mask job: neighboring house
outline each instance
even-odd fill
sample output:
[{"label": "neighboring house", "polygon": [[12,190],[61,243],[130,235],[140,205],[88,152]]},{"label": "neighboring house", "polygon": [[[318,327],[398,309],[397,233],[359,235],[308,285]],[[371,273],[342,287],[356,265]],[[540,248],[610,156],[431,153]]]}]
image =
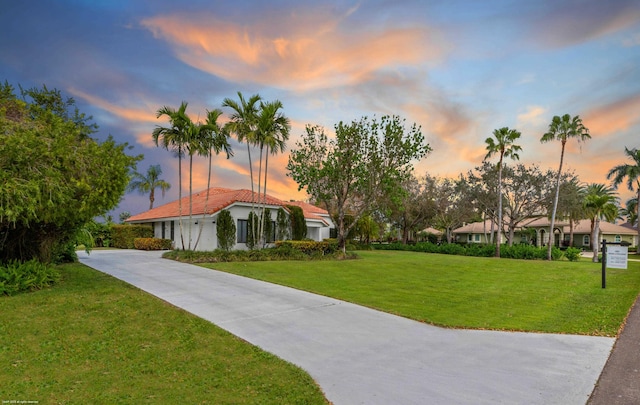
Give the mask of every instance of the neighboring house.
[{"label": "neighboring house", "polygon": [[[233,249],[247,249],[246,243],[247,237],[247,220],[252,207],[252,191],[244,189],[238,190],[214,187],[208,190],[209,196],[208,203],[206,200],[207,190],[192,195],[191,243],[192,249],[201,231],[197,250],[202,251],[215,250],[218,246],[216,234],[216,219],[221,210],[227,209],[236,222],[236,244]],[[177,200],[131,217],[125,222],[132,224],[150,224],[153,228],[155,237],[160,238],[171,239],[176,247],[181,246],[179,216],[179,201]],[[331,229],[335,227],[327,211],[309,204],[298,201],[285,202],[274,197],[266,195],[266,208],[270,208],[271,221],[275,224],[278,209],[282,207],[288,213],[287,205],[295,205],[302,208],[308,229],[307,237],[314,240],[319,241],[329,237]],[[182,197],[182,225],[185,249],[189,244],[189,197]],[[264,201],[264,196],[254,192],[254,211],[259,217],[258,201]]]},{"label": "neighboring house", "polygon": [[[550,220],[546,217],[535,217],[522,222],[520,226],[516,229],[513,243],[526,243],[538,246],[546,246],[549,240],[549,234]],[[484,222],[477,222],[466,224],[453,231],[457,242],[465,243],[488,243],[496,240],[498,226],[494,226],[493,240],[491,237],[491,219]],[[633,246],[637,246],[637,231],[623,226],[601,221],[598,244],[605,238],[608,242],[625,242]],[[575,222],[573,228],[574,239],[573,243],[574,247],[591,248],[591,220],[585,219]],[[559,221],[555,223],[554,236],[554,242],[556,246],[568,247],[570,238],[570,224],[566,221]],[[504,226],[502,239],[503,243],[508,243],[508,228]]]}]

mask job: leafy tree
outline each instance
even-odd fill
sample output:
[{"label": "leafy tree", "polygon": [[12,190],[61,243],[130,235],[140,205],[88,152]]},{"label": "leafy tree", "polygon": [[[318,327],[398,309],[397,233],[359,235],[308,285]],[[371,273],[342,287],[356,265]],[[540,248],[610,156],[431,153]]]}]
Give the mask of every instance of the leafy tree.
[{"label": "leafy tree", "polygon": [[143,194],[149,193],[149,198],[150,204],[149,209],[152,209],[155,199],[155,189],[160,188],[162,192],[162,196],[164,197],[166,190],[170,189],[171,185],[160,177],[162,173],[161,165],[151,165],[147,170],[146,174],[142,174],[136,171],[134,171],[133,175],[128,187],[129,191],[137,191]]},{"label": "leafy tree", "polygon": [[591,239],[593,254],[593,262],[598,262],[599,234],[599,228],[600,220],[603,219],[610,221],[614,221],[618,215],[618,208],[616,203],[617,199],[612,188],[607,187],[603,184],[591,184],[586,187],[584,205],[587,216],[591,219],[592,227]]},{"label": "leafy tree", "polygon": [[[465,222],[470,221],[476,217],[476,208],[474,204],[477,200],[466,178],[462,176],[458,179],[432,177],[428,175],[425,178],[426,195],[435,204],[435,215],[432,221],[433,226],[438,229],[444,230],[447,243],[451,243],[453,239],[452,231],[460,226]],[[491,193],[491,197],[495,198],[495,194]]]},{"label": "leafy tree", "polygon": [[[640,214],[640,204],[637,203],[640,201],[640,149],[635,148],[631,150],[625,147],[625,154],[633,162],[616,166],[609,171],[607,175],[607,179],[613,178],[613,185],[615,189],[627,178],[627,186],[630,191],[634,191],[634,186],[637,194],[635,207],[636,209],[636,221]],[[638,229],[638,233],[636,254],[640,254],[640,223],[637,227]]]},{"label": "leafy tree", "polygon": [[[576,222],[585,217],[584,207],[583,203],[586,191],[585,186],[581,184],[578,177],[571,173],[564,173],[562,177],[557,208],[557,215],[566,219],[569,221],[569,246],[574,246],[574,229]],[[549,194],[546,204],[549,213],[552,211],[553,195]]]},{"label": "leafy tree", "polygon": [[[419,127],[414,124],[407,132],[403,120],[396,116],[384,116],[379,119],[365,117],[347,124],[340,121],[335,127],[335,139],[329,139],[322,127],[308,125],[301,141],[296,143],[297,148],[291,152],[287,167],[288,173],[314,200],[322,202],[331,215],[337,227],[338,247],[345,250],[346,236],[361,216],[368,212],[383,199],[394,199],[401,195],[401,188],[397,186],[409,176],[413,168],[412,161],[422,159],[431,149],[425,142]],[[345,218],[347,214],[351,214],[354,220],[350,225],[346,225]]]},{"label": "leafy tree", "polygon": [[128,211],[123,211],[125,212],[121,212],[119,216],[120,224],[124,224],[128,218],[129,219],[131,217],[131,213]]},{"label": "leafy tree", "polygon": [[[424,229],[435,215],[435,203],[427,194],[427,186],[425,181],[420,181],[417,177],[410,175],[401,185],[404,191],[399,198],[392,200],[387,203],[388,219],[401,229],[402,233],[402,243],[407,244],[410,232]],[[362,217],[367,219],[367,216]]]},{"label": "leafy tree", "polygon": [[356,225],[354,229],[360,242],[369,245],[373,239],[379,239],[380,226],[371,214],[364,214],[359,220]]},{"label": "leafy tree", "polygon": [[205,200],[202,220],[200,224],[197,238],[193,249],[196,250],[200,240],[208,209],[209,195],[209,189],[211,188],[212,158],[214,154],[218,155],[220,152],[224,151],[228,160],[234,154],[229,143],[229,133],[222,127],[217,122],[222,113],[218,108],[211,111],[207,111],[207,120],[201,132],[200,130],[201,138],[199,139],[198,152],[201,156],[208,157],[207,193]]},{"label": "leafy tree", "polygon": [[291,234],[291,240],[301,240],[307,237],[307,227],[302,208],[292,205],[286,205],[290,212]]},{"label": "leafy tree", "polygon": [[[495,154],[499,154],[499,160],[497,164],[498,172],[497,198],[498,202],[498,207],[497,211],[498,217],[498,236],[496,246],[496,257],[500,258],[500,246],[502,242],[503,224],[502,215],[503,217],[502,202],[502,171],[504,158],[511,158],[515,160],[519,160],[519,156],[517,152],[521,151],[521,147],[514,143],[521,135],[520,131],[506,127],[495,129],[493,133],[495,139],[490,137],[485,140],[487,153],[484,160],[486,160]],[[512,244],[512,236],[509,243]]]},{"label": "leafy tree", "polygon": [[290,236],[290,226],[291,228],[289,217],[284,209],[282,207],[277,210],[276,229],[276,240],[287,240]]},{"label": "leafy tree", "polygon": [[[547,132],[539,139],[543,143],[559,140],[561,144],[561,149],[560,162],[556,180],[556,188],[550,224],[549,238],[553,239],[555,225],[555,221],[558,203],[562,170],[565,148],[567,141],[574,138],[580,142],[591,138],[588,130],[583,124],[579,116],[572,117],[568,114],[561,116],[554,116]],[[550,239],[548,245],[547,260],[552,260],[552,248],[554,244],[552,239]]]},{"label": "leafy tree", "polygon": [[216,234],[218,242],[219,248],[223,250],[228,251],[233,247],[235,243],[236,233],[236,227],[233,218],[228,210],[221,210],[217,218],[216,225]]},{"label": "leafy tree", "polygon": [[158,126],[153,130],[152,136],[156,146],[162,145],[165,149],[174,151],[178,158],[179,195],[178,199],[179,211],[179,229],[181,241],[181,249],[185,250],[182,219],[182,158],[185,152],[185,146],[188,136],[187,132],[190,120],[186,114],[186,110],[188,103],[183,101],[178,109],[166,106],[163,107],[158,110],[156,116],[158,118],[165,116],[169,119],[170,126],[166,127]]},{"label": "leafy tree", "polygon": [[0,92],[0,261],[17,260],[25,261],[35,258],[45,262],[53,261],[58,253],[68,256],[64,251],[70,248],[72,254],[76,237],[93,218],[104,214],[117,206],[125,191],[129,180],[129,174],[141,156],[132,157],[126,154],[127,144],[117,144],[110,136],[104,143],[90,137],[97,126],[77,110],[72,99],[64,99],[59,91],[46,89],[23,90],[19,100],[10,84],[5,83]]}]

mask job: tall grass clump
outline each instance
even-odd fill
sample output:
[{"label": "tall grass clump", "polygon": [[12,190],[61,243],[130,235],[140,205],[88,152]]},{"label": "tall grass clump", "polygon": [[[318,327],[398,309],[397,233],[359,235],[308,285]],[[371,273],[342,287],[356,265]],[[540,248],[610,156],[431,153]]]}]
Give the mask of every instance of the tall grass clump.
[{"label": "tall grass clump", "polygon": [[26,262],[21,262],[16,260],[11,261],[4,265],[0,265],[0,295],[7,295],[9,296],[24,292],[34,291],[49,287],[60,280],[60,274],[53,266],[42,263],[34,259]]}]

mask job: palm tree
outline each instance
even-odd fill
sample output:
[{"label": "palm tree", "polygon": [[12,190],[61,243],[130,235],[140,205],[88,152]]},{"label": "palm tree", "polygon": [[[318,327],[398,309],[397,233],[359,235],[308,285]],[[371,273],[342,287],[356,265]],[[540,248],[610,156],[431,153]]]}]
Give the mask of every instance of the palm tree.
[{"label": "palm tree", "polygon": [[547,132],[541,137],[540,142],[544,143],[557,140],[561,142],[561,150],[560,163],[557,175],[556,184],[556,188],[552,211],[548,244],[547,259],[551,261],[551,254],[554,243],[554,233],[556,213],[558,202],[561,176],[566,142],[572,138],[576,138],[580,142],[591,138],[588,130],[583,124],[579,116],[571,117],[568,113],[561,117],[554,116]]},{"label": "palm tree", "polygon": [[162,192],[162,196],[164,197],[166,190],[170,189],[171,185],[160,177],[162,170],[160,165],[151,165],[148,169],[145,176],[137,171],[133,173],[132,178],[128,186],[129,191],[137,191],[143,194],[149,193],[150,204],[149,209],[152,210],[155,199],[155,189],[160,188]]},{"label": "palm tree", "polygon": [[607,187],[603,184],[591,184],[587,186],[584,201],[584,207],[588,217],[591,219],[592,227],[591,240],[593,252],[593,262],[598,262],[599,232],[600,219],[604,219],[608,221],[614,221],[618,215],[618,208],[616,202],[617,198],[612,188]]},{"label": "palm tree", "polygon": [[[290,122],[288,118],[278,110],[283,108],[282,103],[278,100],[271,102],[261,103],[260,111],[257,117],[256,138],[260,143],[261,155],[262,157],[262,149],[266,148],[265,159],[265,165],[262,212],[258,236],[263,237],[264,216],[266,203],[268,159],[269,154],[283,153],[286,149],[286,142],[289,138],[290,128]],[[260,173],[262,165],[260,163]],[[259,182],[261,180],[259,174]]]},{"label": "palm tree", "polygon": [[161,108],[157,111],[156,117],[159,118],[163,116],[167,116],[169,120],[170,126],[168,127],[157,126],[153,131],[152,136],[157,147],[161,143],[165,149],[174,151],[178,157],[179,197],[179,225],[182,250],[185,250],[184,242],[182,220],[182,166],[181,161],[184,154],[185,143],[186,141],[188,124],[190,120],[186,114],[186,110],[188,103],[183,101],[177,110],[173,108],[165,106]]},{"label": "palm tree", "polygon": [[[613,187],[616,188],[627,178],[627,186],[630,191],[634,191],[634,183],[637,194],[636,199],[636,218],[640,217],[640,204],[637,203],[640,201],[640,150],[636,148],[631,149],[631,150],[625,147],[625,154],[632,160],[632,164],[624,164],[616,166],[610,170],[607,175],[607,179],[613,178]],[[638,232],[636,244],[637,248],[635,253],[640,255],[640,222],[638,225]]]},{"label": "palm tree", "polygon": [[217,120],[222,114],[222,110],[215,109],[211,111],[207,111],[207,120],[202,129],[202,136],[198,153],[202,156],[208,157],[208,170],[207,193],[205,200],[203,217],[199,227],[198,235],[194,247],[194,251],[197,247],[201,236],[205,218],[208,209],[209,193],[211,180],[212,164],[212,157],[214,153],[217,155],[224,150],[228,159],[233,156],[233,152],[228,140],[229,136],[228,132],[218,124]]},{"label": "palm tree", "polygon": [[[254,184],[253,169],[251,157],[251,146],[256,144],[255,135],[258,107],[258,103],[262,98],[257,94],[253,95],[246,101],[241,92],[238,92],[239,102],[228,98],[223,99],[222,107],[230,107],[233,111],[230,117],[230,121],[225,126],[225,130],[230,133],[235,133],[239,142],[246,142],[249,162],[252,197],[252,205],[251,212],[254,212]],[[254,229],[254,235],[258,229]]]},{"label": "palm tree", "polygon": [[638,199],[635,197],[626,201],[625,206],[626,207],[621,210],[621,214],[625,216],[627,220],[627,222],[633,226],[638,226],[638,213],[637,209]]},{"label": "palm tree", "polygon": [[496,246],[496,257],[500,258],[500,247],[502,240],[503,225],[502,224],[502,180],[503,160],[505,157],[519,160],[518,152],[522,150],[520,146],[513,143],[522,135],[519,131],[504,127],[493,131],[493,135],[495,139],[490,137],[485,140],[487,153],[484,160],[486,160],[495,154],[499,154],[498,171],[498,234]]}]

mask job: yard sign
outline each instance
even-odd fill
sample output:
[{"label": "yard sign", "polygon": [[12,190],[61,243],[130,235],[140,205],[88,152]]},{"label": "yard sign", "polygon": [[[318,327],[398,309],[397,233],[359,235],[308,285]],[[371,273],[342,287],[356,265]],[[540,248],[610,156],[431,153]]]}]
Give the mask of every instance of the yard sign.
[{"label": "yard sign", "polygon": [[606,259],[606,265],[608,268],[627,269],[628,251],[628,247],[619,245],[611,245],[607,246]]}]

